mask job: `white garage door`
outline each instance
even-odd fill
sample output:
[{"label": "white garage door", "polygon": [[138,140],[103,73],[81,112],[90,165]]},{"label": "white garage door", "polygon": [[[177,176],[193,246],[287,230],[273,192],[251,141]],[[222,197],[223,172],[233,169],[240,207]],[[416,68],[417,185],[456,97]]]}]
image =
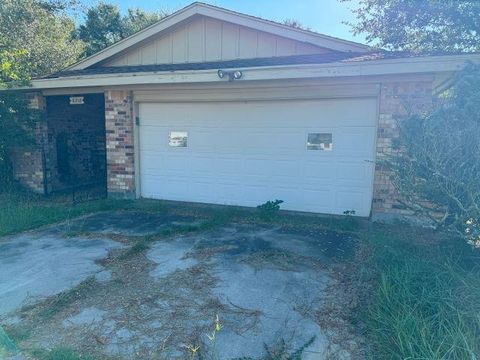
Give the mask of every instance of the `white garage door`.
[{"label": "white garage door", "polygon": [[280,199],[284,201],[283,209],[322,213],[341,214],[346,210],[355,210],[357,215],[369,216],[372,197],[377,102],[374,98],[307,101],[299,101],[191,103],[141,103],[139,140],[140,154],[140,184],[142,197],[171,200],[247,206],[256,206],[269,200]]}]

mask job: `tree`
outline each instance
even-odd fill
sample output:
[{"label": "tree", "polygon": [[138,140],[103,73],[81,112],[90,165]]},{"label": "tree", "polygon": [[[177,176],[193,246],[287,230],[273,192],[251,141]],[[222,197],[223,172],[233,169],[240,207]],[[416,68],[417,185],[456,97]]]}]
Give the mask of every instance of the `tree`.
[{"label": "tree", "polygon": [[59,0],[48,1],[44,0],[1,0],[0,5],[0,49],[11,51],[25,51],[25,55],[20,60],[25,68],[32,77],[45,75],[59,70],[77,61],[83,50],[83,42],[72,38],[72,33],[75,27],[73,22],[64,11],[69,4]]},{"label": "tree", "polygon": [[122,16],[118,7],[114,5],[101,3],[87,10],[85,24],[79,26],[76,36],[87,44],[85,55],[88,56],[93,54],[136,32],[141,30],[167,16],[164,12],[151,13],[138,9],[129,9],[127,15]]},{"label": "tree", "polygon": [[[480,51],[480,1],[476,0],[360,0],[358,7],[354,12],[358,21],[352,25],[354,34],[364,33],[368,43],[391,50],[399,50],[417,52],[465,52]],[[345,2],[352,0],[339,0]]]},{"label": "tree", "polygon": [[[28,109],[26,99],[22,96],[14,93],[2,92],[0,95],[0,190],[5,189],[6,184],[11,180],[11,173],[9,157],[10,152],[15,146],[24,145],[30,138],[28,134],[33,125],[33,120]],[[0,50],[0,90],[4,89],[9,86],[22,85],[28,84],[29,76],[28,72],[22,65],[27,54],[26,51],[16,51]]]},{"label": "tree", "polygon": [[453,86],[434,101],[432,109],[426,113],[412,116],[398,122],[400,132],[395,151],[388,162],[394,172],[393,182],[401,194],[403,203],[418,214],[428,217],[436,227],[452,230],[465,237],[470,244],[480,247],[480,96],[480,66],[471,64],[455,78]]},{"label": "tree", "polygon": [[164,11],[156,12],[147,12],[140,9],[137,8],[133,9],[128,9],[127,15],[122,19],[123,26],[124,32],[124,36],[129,36],[157,22],[167,16],[168,16],[168,12]]},{"label": "tree", "polygon": [[[72,39],[71,33],[74,28],[74,23],[66,14],[73,2],[69,0],[1,0],[0,5],[0,90],[17,85],[28,85],[31,77],[40,76],[57,71],[78,60],[79,56],[83,50],[83,45],[81,41]],[[4,189],[6,184],[11,178],[9,155],[12,149],[16,147],[34,143],[31,135],[35,125],[35,114],[27,108],[28,103],[25,95],[2,91],[0,97],[0,189]]]},{"label": "tree", "polygon": [[283,24],[289,26],[293,28],[310,31],[312,30],[301,23],[301,22],[295,19],[288,18],[283,21]]},{"label": "tree", "polygon": [[81,25],[77,31],[79,39],[83,40],[87,45],[85,51],[85,55],[87,56],[91,55],[116,42],[124,38],[121,16],[117,6],[108,4],[101,3],[87,11],[85,24]]}]

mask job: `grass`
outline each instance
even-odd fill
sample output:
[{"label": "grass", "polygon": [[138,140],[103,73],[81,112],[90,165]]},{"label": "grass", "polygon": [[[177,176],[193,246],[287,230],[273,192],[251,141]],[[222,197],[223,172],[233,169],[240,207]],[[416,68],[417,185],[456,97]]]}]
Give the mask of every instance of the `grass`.
[{"label": "grass", "polygon": [[50,351],[44,350],[33,350],[32,354],[36,360],[93,360],[93,358],[88,356],[82,355],[71,349],[65,348],[57,348]]},{"label": "grass", "polygon": [[[456,240],[429,230],[423,230],[401,224],[393,225],[365,224],[353,217],[316,217],[276,213],[272,216],[239,208],[221,208],[186,205],[168,205],[155,201],[135,201],[101,200],[74,205],[66,199],[59,198],[47,199],[38,196],[18,194],[0,194],[0,237],[96,212],[109,210],[172,211],[202,220],[194,225],[174,225],[152,236],[140,237],[122,256],[126,258],[144,252],[160,237],[205,231],[234,222],[246,223],[255,225],[272,224],[313,233],[324,230],[354,234],[362,238],[363,250],[368,256],[355,264],[357,275],[361,281],[356,285],[364,294],[364,301],[352,315],[352,321],[365,336],[367,345],[367,355],[369,359],[467,360],[480,359],[480,253],[468,247],[460,240]],[[88,279],[75,288],[62,293],[43,304],[38,314],[40,319],[50,319],[95,287],[94,280]],[[89,359],[67,349],[58,349],[35,356],[41,360],[63,359],[68,360]]]},{"label": "grass", "polygon": [[228,222],[233,220],[235,215],[239,213],[222,209],[224,210],[210,210],[206,219],[198,224],[176,225],[172,225],[154,235],[149,235],[141,237],[127,250],[119,257],[120,260],[124,260],[131,257],[142,253],[150,249],[151,244],[161,238],[181,234],[185,234],[210,230],[227,224]]},{"label": "grass", "polygon": [[53,198],[46,198],[27,193],[4,193],[0,195],[0,237],[16,233],[67,220],[87,214],[109,210],[124,209],[133,206],[134,201],[110,200],[98,200],[74,205],[67,199],[59,197]]},{"label": "grass", "polygon": [[[373,225],[364,238],[371,252],[370,258],[365,265],[375,271],[372,292],[367,309],[361,312],[361,320],[366,324],[365,333],[367,337],[369,358],[374,359],[425,359],[472,360],[480,358],[480,253],[466,246],[461,240],[445,239],[438,240],[441,235],[407,226]],[[433,237],[438,241],[429,241]]]},{"label": "grass", "polygon": [[6,333],[4,329],[0,326],[0,359],[2,359],[2,353],[10,352],[14,352],[17,351],[16,345],[9,335]]},{"label": "grass", "polygon": [[[170,229],[172,234],[205,230],[224,224],[229,221],[238,221],[242,222],[275,224],[284,226],[305,227],[313,226],[325,228],[334,228],[340,231],[352,232],[358,229],[358,223],[354,217],[316,217],[297,215],[274,214],[267,217],[260,211],[252,211],[241,208],[209,208],[201,206],[183,205],[166,205],[160,201],[142,200],[121,200],[105,199],[73,204],[70,198],[59,196],[46,198],[42,196],[24,192],[14,191],[7,193],[0,193],[0,237],[34,229],[39,227],[64,221],[88,214],[110,210],[138,210],[147,212],[158,211],[164,211],[168,209],[180,210],[190,207],[188,211],[207,220],[202,224],[197,226],[193,225],[191,229],[183,228]],[[164,236],[169,234],[160,234]]]},{"label": "grass", "polygon": [[42,305],[38,314],[39,318],[46,320],[50,319],[60,312],[65,309],[75,301],[80,300],[85,297],[94,289],[97,284],[94,276],[89,277],[73,288],[60,293],[50,298],[46,301]]}]

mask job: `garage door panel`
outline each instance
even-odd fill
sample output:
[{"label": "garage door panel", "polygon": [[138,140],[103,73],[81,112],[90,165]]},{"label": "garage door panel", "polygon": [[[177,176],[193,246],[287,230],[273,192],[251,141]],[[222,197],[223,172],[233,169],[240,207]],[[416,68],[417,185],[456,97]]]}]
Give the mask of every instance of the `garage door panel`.
[{"label": "garage door panel", "polygon": [[336,208],[339,209],[339,213],[343,213],[343,211],[348,210],[355,210],[358,215],[358,213],[363,214],[369,208],[366,206],[368,199],[368,195],[363,191],[359,190],[357,191],[339,191],[337,194],[336,204]]},{"label": "garage door panel", "polygon": [[159,198],[163,198],[164,194],[169,193],[169,200],[182,200],[187,201],[188,196],[189,180],[188,178],[179,178],[173,179],[167,176],[161,176],[152,175],[143,177],[145,178],[141,180],[142,189],[144,189],[144,196],[147,197]]},{"label": "garage door panel", "polygon": [[336,176],[337,180],[348,186],[369,186],[371,179],[372,168],[370,164],[366,161],[361,162],[343,161],[339,161],[337,164],[337,172]]},{"label": "garage door panel", "polygon": [[304,176],[304,181],[308,183],[322,181],[326,181],[330,183],[334,180],[336,175],[337,163],[335,162],[335,158],[329,156],[319,160],[315,161],[311,159],[304,162],[304,170],[300,173]]},{"label": "garage door panel", "polygon": [[190,201],[207,202],[211,202],[211,196],[216,193],[217,189],[217,185],[212,183],[209,181],[202,182],[201,180],[197,180],[199,181],[192,182],[189,188],[190,194]]},{"label": "garage door panel", "polygon": [[335,193],[331,191],[331,187],[324,187],[316,190],[310,189],[304,189],[301,191],[303,195],[303,199],[302,204],[298,204],[300,205],[305,204],[310,211],[316,211],[312,209],[320,209],[319,213],[320,212],[331,213],[335,213],[334,205],[335,203]]},{"label": "garage door panel", "polygon": [[159,129],[155,128],[149,129],[141,127],[140,136],[142,140],[140,144],[140,151],[156,151],[163,150],[164,146],[167,144],[165,140],[168,136],[168,133],[166,129]]},{"label": "garage door panel", "polygon": [[[188,171],[189,171],[196,175],[209,174],[215,171],[216,168],[218,168],[218,160],[214,157],[209,156],[205,155],[206,156],[190,156],[184,161],[188,163]],[[183,170],[186,171],[185,167]]]},{"label": "garage door panel", "polygon": [[372,149],[375,143],[375,128],[365,127],[367,128],[341,128],[336,130],[335,137],[335,150],[339,156],[354,157],[359,157],[371,160],[373,159]]},{"label": "garage door panel", "polygon": [[[375,128],[377,103],[375,99],[342,99],[338,100],[225,103],[140,104],[140,180],[142,196],[162,199],[248,206],[256,206],[269,200],[280,199],[285,201],[281,208],[293,210],[340,214],[347,210],[356,210],[358,215],[369,215],[373,184],[373,164],[375,148]],[[332,134],[333,150],[307,150],[308,133]],[[186,148],[173,147],[169,146],[169,134],[173,131],[185,131],[188,135]]]},{"label": "garage door panel", "polygon": [[162,153],[160,157],[162,160],[159,168],[163,168],[162,174],[167,174],[176,175],[180,176],[185,175],[185,170],[189,168],[190,163],[189,158],[187,154],[172,154]]},{"label": "garage door panel", "polygon": [[283,159],[272,161],[273,166],[268,167],[272,169],[270,169],[269,174],[275,176],[279,176],[298,179],[302,172],[302,164],[298,162],[299,161],[293,158],[289,159]]}]

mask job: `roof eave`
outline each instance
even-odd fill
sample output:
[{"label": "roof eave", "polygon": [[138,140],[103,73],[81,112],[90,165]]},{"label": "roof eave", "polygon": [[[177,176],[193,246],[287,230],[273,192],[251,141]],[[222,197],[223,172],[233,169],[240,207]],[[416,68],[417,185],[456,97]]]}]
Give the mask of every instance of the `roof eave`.
[{"label": "roof eave", "polygon": [[[325,64],[293,65],[288,65],[265,67],[254,67],[242,69],[244,75],[241,81],[254,81],[300,79],[315,78],[330,78],[387,75],[442,73],[459,71],[464,67],[467,61],[480,62],[480,55],[470,55],[434,56],[430,57],[376,60],[361,62],[338,62]],[[218,78],[217,69],[206,70],[134,73],[94,75],[34,80],[31,87],[16,90],[35,90],[61,88],[98,87],[140,85],[194,83],[217,83],[226,81]]]}]

